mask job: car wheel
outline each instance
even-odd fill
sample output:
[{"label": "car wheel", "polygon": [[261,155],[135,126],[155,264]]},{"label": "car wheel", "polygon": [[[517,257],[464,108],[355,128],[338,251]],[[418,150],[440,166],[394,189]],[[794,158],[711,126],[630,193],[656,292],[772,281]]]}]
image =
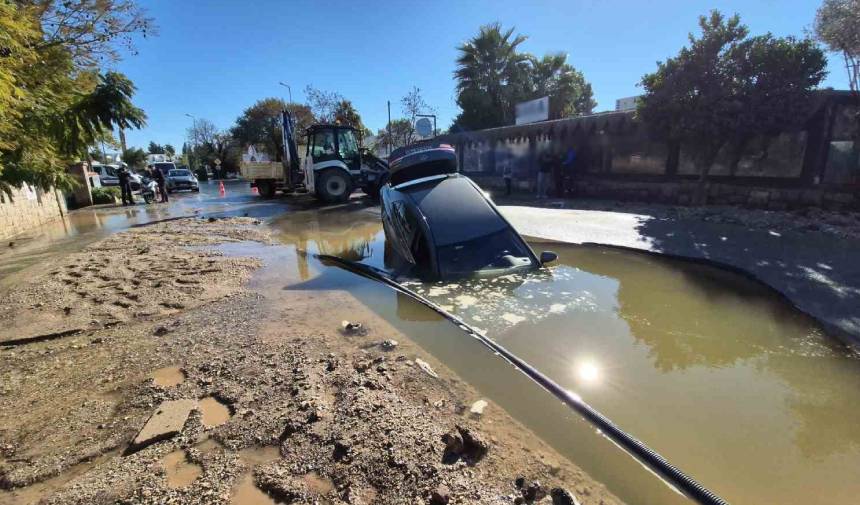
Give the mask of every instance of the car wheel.
[{"label": "car wheel", "polygon": [[333,203],[346,202],[352,191],[352,181],[350,176],[342,170],[325,170],[320,176],[317,186],[318,193],[321,199],[329,203]]}]

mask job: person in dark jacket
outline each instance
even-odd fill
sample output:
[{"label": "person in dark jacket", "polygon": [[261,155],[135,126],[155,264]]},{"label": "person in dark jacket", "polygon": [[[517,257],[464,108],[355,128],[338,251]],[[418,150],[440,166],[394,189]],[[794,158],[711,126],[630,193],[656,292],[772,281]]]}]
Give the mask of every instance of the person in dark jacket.
[{"label": "person in dark jacket", "polygon": [[158,185],[159,191],[161,195],[161,203],[168,203],[168,194],[166,184],[166,179],[164,174],[158,167],[153,167],[153,174],[156,181]]},{"label": "person in dark jacket", "polygon": [[131,186],[130,175],[126,168],[120,167],[117,174],[121,191],[122,201],[124,206],[129,205],[135,205],[131,190]]}]

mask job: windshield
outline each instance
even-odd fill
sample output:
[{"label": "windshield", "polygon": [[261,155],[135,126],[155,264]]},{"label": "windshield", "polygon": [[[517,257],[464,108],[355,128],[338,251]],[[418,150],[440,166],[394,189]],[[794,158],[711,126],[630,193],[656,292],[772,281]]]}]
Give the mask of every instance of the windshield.
[{"label": "windshield", "polygon": [[172,170],[169,172],[169,176],[172,177],[190,177],[191,175],[190,171],[186,170],[178,169],[176,170]]},{"label": "windshield", "polygon": [[486,270],[503,269],[527,264],[522,259],[528,260],[528,266],[532,265],[531,257],[525,245],[509,227],[500,231],[467,241],[440,247],[436,250],[440,272],[444,276],[461,275]]},{"label": "windshield", "polygon": [[154,166],[157,169],[163,172],[168,172],[172,170],[175,170],[175,164],[171,163],[155,163]]}]

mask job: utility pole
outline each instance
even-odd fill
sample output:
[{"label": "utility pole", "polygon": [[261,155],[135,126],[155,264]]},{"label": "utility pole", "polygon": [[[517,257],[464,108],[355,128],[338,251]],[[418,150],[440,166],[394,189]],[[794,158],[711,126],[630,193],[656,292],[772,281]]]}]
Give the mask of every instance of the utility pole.
[{"label": "utility pole", "polygon": [[391,118],[390,99],[388,102],[387,100],[388,118],[387,130],[388,132],[388,145],[389,143],[388,154],[390,158],[392,150],[392,146],[391,125]]},{"label": "utility pole", "polygon": [[[187,161],[191,170],[194,171],[194,168],[192,160],[192,155],[194,148],[196,144],[196,139],[192,137],[192,144],[189,148],[187,154]],[[191,114],[187,113],[184,115],[192,119],[192,129],[196,129],[196,117]],[[194,133],[196,136],[196,131]]]}]

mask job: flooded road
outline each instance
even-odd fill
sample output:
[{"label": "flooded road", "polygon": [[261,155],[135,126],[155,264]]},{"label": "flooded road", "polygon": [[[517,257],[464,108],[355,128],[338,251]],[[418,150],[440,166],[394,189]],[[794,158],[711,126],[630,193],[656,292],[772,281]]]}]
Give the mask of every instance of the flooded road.
[{"label": "flooded road", "polygon": [[225,181],[226,194],[221,196],[216,182],[201,183],[201,191],[197,193],[184,192],[170,194],[170,204],[146,204],[136,195],[137,205],[129,207],[110,207],[88,208],[72,211],[63,218],[33,229],[0,245],[0,288],[9,283],[14,274],[30,266],[48,262],[53,257],[80,250],[87,245],[118,231],[137,225],[174,217],[199,215],[212,216],[243,216],[267,218],[282,212],[289,207],[283,200],[265,200],[252,193],[246,181]]},{"label": "flooded road", "polygon": [[[551,249],[559,253],[559,261],[548,272],[449,285],[408,282],[409,287],[451,310],[579,396],[731,503],[850,503],[860,492],[855,470],[860,467],[860,426],[856,423],[860,385],[860,362],[805,317],[767,289],[740,276],[711,267],[629,252],[556,244],[532,244],[536,250]],[[288,289],[348,291],[447,365],[629,503],[682,503],[686,502],[558,402],[430,310],[371,281],[317,263],[310,255],[292,254],[295,265],[282,265]],[[283,242],[299,251],[332,254],[384,268],[382,232],[377,212],[369,209],[334,213],[294,213],[276,221]]]}]

